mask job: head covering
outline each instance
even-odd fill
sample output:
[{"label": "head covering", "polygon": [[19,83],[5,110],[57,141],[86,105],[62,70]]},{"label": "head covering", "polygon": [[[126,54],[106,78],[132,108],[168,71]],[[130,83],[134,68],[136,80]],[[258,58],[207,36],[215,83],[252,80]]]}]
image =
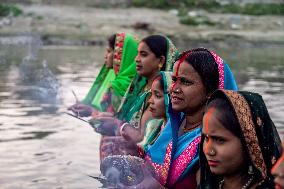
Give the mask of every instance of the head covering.
[{"label": "head covering", "polygon": [[[145,77],[141,77],[137,75],[136,75],[132,82],[132,83],[129,87],[128,91],[125,96],[120,108],[120,110],[117,116],[120,119],[129,122],[132,118],[132,123],[133,125],[138,127],[138,123],[140,122],[140,116],[142,115],[143,107],[144,104],[147,97],[149,93],[149,89],[145,91],[145,87],[147,83],[147,81]],[[176,48],[170,39],[164,36],[162,37],[166,39],[167,44],[166,63],[165,70],[160,70],[163,71],[172,71],[173,66],[175,58],[177,57],[179,53],[178,52]]]},{"label": "head covering", "polygon": [[[269,188],[273,188],[273,180],[270,171],[273,165],[280,156],[281,152],[281,141],[274,124],[271,119],[268,112],[264,102],[262,98],[259,94],[245,91],[218,90],[210,97],[209,102],[216,98],[222,98],[227,100],[233,109],[241,130],[242,136],[241,140],[245,147],[251,162],[256,171],[259,172],[256,174],[261,176],[257,179],[263,183],[268,184]],[[200,154],[201,176],[201,188],[214,188],[219,182],[218,178],[211,173],[205,156],[202,150],[201,150]],[[201,143],[201,149],[203,148],[203,143]]]},{"label": "head covering", "polygon": [[[201,127],[186,133],[178,137],[179,128],[182,123],[184,119],[184,114],[181,112],[174,112],[171,106],[170,102],[168,108],[169,119],[164,129],[161,134],[153,145],[148,148],[147,154],[145,158],[155,169],[157,174],[157,178],[163,186],[171,187],[175,186],[178,182],[183,180],[186,177],[193,172],[192,170],[196,171],[197,169],[199,158],[199,144],[201,140]],[[231,71],[230,72],[229,66],[226,65],[221,58],[214,53],[211,52],[215,59],[215,61],[218,65],[219,77],[219,88],[229,88],[237,90],[237,86]]]},{"label": "head covering", "polygon": [[[144,137],[142,141],[138,143],[139,146],[143,148],[144,151],[147,151],[148,146],[154,143],[159,135],[161,131],[162,128],[160,127],[165,124],[163,119],[157,119],[153,118],[146,123],[146,127]],[[164,101],[165,109],[168,110],[169,105],[170,101],[170,94],[169,92],[172,81],[171,74],[172,76],[172,72],[166,72],[160,71],[160,74],[163,85],[162,88],[163,89]],[[166,110],[166,117],[169,117],[169,115],[167,111]]]},{"label": "head covering", "polygon": [[114,106],[114,110],[118,108],[115,106],[119,106],[122,97],[123,97],[133,78],[136,74],[136,67],[135,58],[137,54],[138,40],[133,36],[129,34],[123,33],[116,34],[114,50],[113,57],[113,69],[109,69],[104,65],[84,100],[83,99],[83,103],[90,104],[97,109],[101,111],[106,111],[109,106]]}]

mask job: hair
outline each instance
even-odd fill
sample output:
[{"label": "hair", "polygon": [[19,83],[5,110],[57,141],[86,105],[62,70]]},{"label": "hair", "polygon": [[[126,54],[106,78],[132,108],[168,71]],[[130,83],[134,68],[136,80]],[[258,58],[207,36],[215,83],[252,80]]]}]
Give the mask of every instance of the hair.
[{"label": "hair", "polygon": [[107,40],[108,42],[109,47],[113,49],[115,48],[115,46],[116,34],[112,34],[114,35],[109,36]]},{"label": "hair", "polygon": [[[158,58],[162,56],[164,56],[166,61],[167,57],[168,45],[166,37],[165,37],[161,35],[151,35],[142,39],[141,42],[147,43],[146,44],[155,55]],[[166,67],[166,62],[162,66],[161,71],[164,71]]]},{"label": "hair", "polygon": [[217,115],[217,119],[221,122],[224,127],[237,137],[241,139],[243,138],[239,122],[238,122],[236,114],[233,109],[230,103],[226,99],[222,98],[215,98],[207,104],[206,112],[208,109],[213,107],[217,109],[218,113]]},{"label": "hair", "polygon": [[210,51],[204,48],[197,48],[187,51],[183,52],[177,59],[176,61],[183,60],[181,59],[185,58],[184,60],[190,64],[200,76],[203,84],[204,84],[206,91],[207,94],[210,94],[217,90],[219,85],[219,75],[218,66],[213,56],[210,52]]},{"label": "hair", "polygon": [[[245,138],[244,137],[241,129],[241,125],[240,125],[236,114],[229,100],[224,97],[216,97],[211,100],[207,105],[206,112],[210,108],[216,108],[217,112],[217,118],[225,128],[238,138],[239,138],[243,147],[245,154],[245,158],[247,162],[247,165],[252,165],[248,150],[246,146]],[[255,177],[256,180],[260,178],[261,178],[261,173],[253,166]]]}]

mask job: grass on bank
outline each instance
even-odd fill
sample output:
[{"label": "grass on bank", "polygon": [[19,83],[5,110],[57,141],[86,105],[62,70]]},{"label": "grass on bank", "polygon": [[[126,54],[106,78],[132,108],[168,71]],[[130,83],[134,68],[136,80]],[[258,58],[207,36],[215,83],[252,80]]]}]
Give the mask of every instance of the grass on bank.
[{"label": "grass on bank", "polygon": [[274,3],[268,4],[270,3],[263,4],[259,3],[251,4],[245,4],[241,5],[237,4],[225,4],[223,5],[219,3],[214,0],[154,0],[150,1],[146,0],[133,0],[132,5],[136,7],[143,7],[163,9],[174,9],[172,8],[181,9],[186,9],[190,10],[195,9],[203,9],[209,12],[218,13],[234,13],[238,14],[259,15],[284,15],[284,4],[272,4]]},{"label": "grass on bank", "polygon": [[9,5],[11,4],[7,5],[2,3],[0,3],[0,17],[11,16],[18,16],[22,14],[24,12],[21,9],[14,5]]}]

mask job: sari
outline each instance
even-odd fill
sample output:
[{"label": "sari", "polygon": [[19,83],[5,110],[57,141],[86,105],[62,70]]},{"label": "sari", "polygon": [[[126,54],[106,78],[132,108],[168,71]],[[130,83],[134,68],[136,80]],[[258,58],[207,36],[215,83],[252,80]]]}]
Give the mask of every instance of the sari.
[{"label": "sari", "polygon": [[[151,90],[146,88],[147,81],[145,77],[143,77],[136,75],[131,84],[125,96],[119,109],[119,111],[117,115],[117,118],[126,122],[129,122],[134,128],[138,128],[140,123],[140,120],[143,114],[144,110],[148,107],[147,100],[149,97],[150,91]],[[172,71],[173,65],[176,58],[179,54],[176,47],[175,46],[169,38],[165,37],[167,41],[167,52],[165,65],[165,70],[161,70],[164,71]]]},{"label": "sari", "polygon": [[[143,147],[141,148],[145,151],[147,151],[148,147],[149,146],[153,144],[156,140],[157,139],[166,123],[161,119],[156,119],[154,118],[150,120],[146,123],[146,125],[144,137],[142,141],[138,143],[138,146]],[[164,102],[166,111],[167,110],[169,106],[170,100],[170,94],[169,92],[172,81],[171,74],[173,73],[169,72],[165,72],[161,71],[160,73],[163,85],[162,88],[163,88]],[[168,112],[166,112],[166,116],[167,118],[169,117]]]},{"label": "sari", "polygon": [[116,112],[121,102],[122,98],[125,94],[132,80],[136,74],[136,67],[135,58],[137,54],[138,42],[136,38],[129,34],[123,33],[116,34],[114,51],[113,56],[113,68],[107,68],[104,64],[97,77],[89,91],[86,96],[82,102],[91,106],[100,111],[107,111]]},{"label": "sari", "polygon": [[[147,149],[145,156],[145,160],[154,167],[156,174],[156,178],[160,183],[160,184],[169,188],[196,188],[197,183],[196,182],[195,174],[198,169],[199,165],[199,146],[201,139],[201,127],[197,128],[178,137],[179,128],[186,116],[180,112],[174,112],[170,104],[167,111],[169,116],[168,121],[163,131],[154,144]],[[224,89],[228,89],[237,90],[236,82],[232,73],[228,65],[217,55],[213,52],[211,52],[218,66],[219,76],[219,88]]]},{"label": "sari", "polygon": [[[250,92],[242,91],[218,90],[210,97],[209,101],[217,97],[227,99],[234,111],[242,133],[244,144],[243,142],[244,147],[248,153],[249,158],[254,168],[255,172],[250,174],[258,175],[257,184],[256,188],[259,189],[274,188],[273,176],[270,171],[273,165],[280,156],[281,154],[281,142],[275,126],[270,117],[268,111],[262,98],[259,94]],[[211,189],[218,188],[220,182],[222,178],[212,174],[202,149],[200,152],[201,178],[201,188]],[[203,138],[202,140],[200,148],[203,149]]]},{"label": "sari", "polygon": [[[140,121],[143,114],[146,109],[147,109],[148,105],[147,101],[150,96],[150,89],[146,89],[147,79],[144,77],[142,77],[137,74],[136,74],[128,88],[123,98],[116,114],[115,113],[115,117],[122,121],[130,123],[130,125],[136,129],[140,127]],[[179,54],[176,47],[175,46],[169,38],[165,37],[167,41],[167,51],[166,60],[165,65],[166,63],[165,70],[162,71],[171,71],[175,60]],[[103,160],[107,155],[102,150],[102,142],[100,145],[100,159]],[[155,121],[157,120],[152,120],[152,124],[156,126],[158,124],[160,124]],[[147,120],[146,123],[150,121],[150,120]]]}]

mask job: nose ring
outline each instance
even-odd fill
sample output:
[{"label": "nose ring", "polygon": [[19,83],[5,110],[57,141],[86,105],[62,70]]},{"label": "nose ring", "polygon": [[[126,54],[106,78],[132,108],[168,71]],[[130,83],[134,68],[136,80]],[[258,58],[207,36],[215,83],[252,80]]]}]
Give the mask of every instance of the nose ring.
[{"label": "nose ring", "polygon": [[180,92],[180,88],[178,88],[174,91],[178,93]]}]

